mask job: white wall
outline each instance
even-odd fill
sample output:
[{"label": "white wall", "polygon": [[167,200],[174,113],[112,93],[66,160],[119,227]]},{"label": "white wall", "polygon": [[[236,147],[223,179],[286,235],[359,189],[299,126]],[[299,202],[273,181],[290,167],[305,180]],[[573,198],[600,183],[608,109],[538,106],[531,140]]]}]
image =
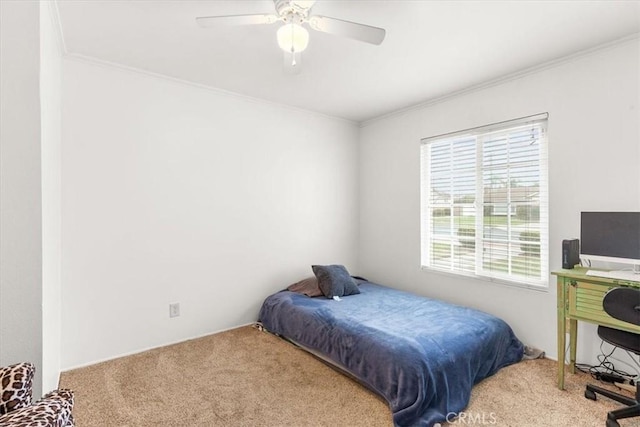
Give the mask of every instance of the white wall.
[{"label": "white wall", "polygon": [[25,361],[32,361],[38,369],[34,381],[34,396],[40,396],[42,387],[42,278],[41,160],[40,137],[41,130],[39,82],[40,53],[39,26],[39,2],[10,2],[0,1],[0,274],[0,366]]},{"label": "white wall", "polygon": [[[62,236],[62,365],[65,369],[250,323],[256,319],[263,298],[312,273],[311,263],[343,263],[355,273],[358,207],[357,186],[357,125],[347,122],[138,73],[67,58],[63,59]],[[181,317],[169,319],[169,303],[181,303]]]},{"label": "white wall", "polygon": [[[505,318],[525,343],[544,349],[550,357],[556,357],[556,280],[550,276],[548,292],[509,287],[420,270],[420,172],[419,151],[421,138],[544,112],[549,112],[550,222],[550,266],[552,270],[561,268],[561,240],[579,236],[579,212],[585,210],[640,210],[640,197],[639,66],[639,45],[636,39],[486,88],[471,92],[365,124],[361,130],[360,147],[360,222],[359,264],[362,273],[371,279],[412,291],[479,308]],[[577,359],[588,362],[599,352],[595,327],[581,324]]]},{"label": "white wall", "polygon": [[42,136],[41,140],[42,170],[42,326],[43,343],[42,348],[43,357],[41,369],[43,379],[43,390],[48,391],[58,387],[60,367],[61,287],[60,278],[61,256],[61,210],[60,203],[61,191],[60,160],[61,138],[61,60],[62,53],[54,5],[51,1],[40,1],[40,91]]}]

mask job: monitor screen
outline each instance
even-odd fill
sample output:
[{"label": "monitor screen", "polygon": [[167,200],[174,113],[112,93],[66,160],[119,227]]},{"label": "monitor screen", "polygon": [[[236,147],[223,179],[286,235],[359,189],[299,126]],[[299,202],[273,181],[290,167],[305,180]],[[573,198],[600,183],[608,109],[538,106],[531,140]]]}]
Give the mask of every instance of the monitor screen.
[{"label": "monitor screen", "polygon": [[640,262],[640,212],[581,212],[580,254],[589,259],[617,262]]}]

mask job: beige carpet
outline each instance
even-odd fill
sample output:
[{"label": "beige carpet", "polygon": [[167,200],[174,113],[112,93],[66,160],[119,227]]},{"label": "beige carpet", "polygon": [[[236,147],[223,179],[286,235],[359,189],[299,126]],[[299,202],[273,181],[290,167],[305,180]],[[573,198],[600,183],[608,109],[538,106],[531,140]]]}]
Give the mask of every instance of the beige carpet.
[{"label": "beige carpet", "polygon": [[[74,414],[79,427],[108,426],[392,426],[391,415],[386,403],[375,394],[301,350],[278,338],[250,327],[243,327],[229,331],[63,373],[60,386],[74,389],[76,394]],[[522,362],[506,368],[474,387],[470,404],[466,411],[466,420],[459,420],[451,425],[534,426],[603,426],[607,411],[620,406],[604,397],[595,402],[583,398],[584,384],[590,380],[586,374],[567,375],[565,392],[556,388],[556,363],[547,359]],[[640,426],[640,420],[621,420],[621,426]]]}]

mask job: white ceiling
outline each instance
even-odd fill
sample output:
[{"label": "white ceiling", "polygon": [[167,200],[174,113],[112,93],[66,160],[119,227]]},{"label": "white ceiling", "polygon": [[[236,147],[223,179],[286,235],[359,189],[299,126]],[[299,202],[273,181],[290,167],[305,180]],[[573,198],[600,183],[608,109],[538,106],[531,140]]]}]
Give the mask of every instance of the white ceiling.
[{"label": "white ceiling", "polygon": [[296,76],[283,72],[283,54],[277,44],[275,34],[279,24],[203,29],[194,23],[197,16],[274,13],[272,0],[202,1],[57,0],[66,53],[81,55],[241,94],[360,122],[461,90],[596,46],[636,34],[640,31],[640,1],[341,1],[319,0],[312,9],[313,13],[385,28],[387,32],[383,45],[375,46],[310,30],[310,43],[302,58],[302,72]]}]

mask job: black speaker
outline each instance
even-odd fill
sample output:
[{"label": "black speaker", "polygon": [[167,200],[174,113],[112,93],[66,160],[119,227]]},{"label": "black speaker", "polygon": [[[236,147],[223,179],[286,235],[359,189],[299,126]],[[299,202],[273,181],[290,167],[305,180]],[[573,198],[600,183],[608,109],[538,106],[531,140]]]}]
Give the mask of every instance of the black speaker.
[{"label": "black speaker", "polygon": [[562,269],[573,269],[576,264],[579,264],[579,252],[580,254],[579,239],[571,239],[567,240],[562,240]]}]

